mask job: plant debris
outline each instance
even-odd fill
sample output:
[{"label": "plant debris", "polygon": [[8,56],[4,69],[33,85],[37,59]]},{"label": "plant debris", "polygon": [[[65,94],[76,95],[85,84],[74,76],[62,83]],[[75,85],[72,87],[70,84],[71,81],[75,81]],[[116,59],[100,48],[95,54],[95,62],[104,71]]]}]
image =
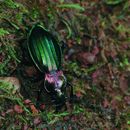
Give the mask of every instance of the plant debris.
[{"label": "plant debris", "polygon": [[[27,130],[47,129],[62,130],[60,129],[69,130],[73,129],[78,130],[129,130],[130,126],[130,49],[130,28],[129,24],[130,4],[129,0],[96,0],[92,1],[88,0],[55,0],[49,1],[39,0],[35,1],[31,0],[0,0],[0,77],[0,129]],[[40,24],[50,31],[57,39],[62,47],[62,41],[65,41],[64,54],[63,70],[68,80],[74,87],[74,91],[75,95],[72,103],[68,103],[66,108],[57,113],[56,113],[48,95],[43,91],[40,103],[40,108],[37,108],[36,101],[37,97],[37,93],[42,85],[44,77],[36,68],[32,62],[27,50],[27,40],[28,32],[34,24]]]}]

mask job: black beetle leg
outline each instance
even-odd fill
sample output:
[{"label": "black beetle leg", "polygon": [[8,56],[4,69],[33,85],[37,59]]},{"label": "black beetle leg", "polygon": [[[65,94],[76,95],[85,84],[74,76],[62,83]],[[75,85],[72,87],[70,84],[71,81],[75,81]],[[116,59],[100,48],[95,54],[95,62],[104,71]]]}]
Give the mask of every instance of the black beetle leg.
[{"label": "black beetle leg", "polygon": [[63,53],[64,51],[64,49],[67,48],[67,44],[63,41],[60,41],[61,49]]},{"label": "black beetle leg", "polygon": [[44,89],[44,85],[43,87],[44,82],[44,80],[41,84],[40,89],[38,92],[37,98],[36,105],[37,106],[39,107],[40,97]]},{"label": "black beetle leg", "polygon": [[71,84],[67,82],[67,85],[71,87],[70,99],[70,103],[74,103],[75,101],[75,104],[78,100],[77,96],[73,93],[73,88],[72,84]]},{"label": "black beetle leg", "polygon": [[73,89],[72,83],[71,85],[68,81],[67,83],[67,87],[68,85],[71,89],[70,93],[70,97],[68,98],[70,98],[70,102],[73,102],[73,96],[74,98]]}]

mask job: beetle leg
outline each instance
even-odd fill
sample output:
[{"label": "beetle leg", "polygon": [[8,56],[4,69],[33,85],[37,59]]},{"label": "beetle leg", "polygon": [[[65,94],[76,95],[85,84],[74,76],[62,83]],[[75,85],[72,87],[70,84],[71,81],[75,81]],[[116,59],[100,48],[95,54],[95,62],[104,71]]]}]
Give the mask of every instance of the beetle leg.
[{"label": "beetle leg", "polygon": [[67,83],[67,87],[70,87],[70,93],[69,97],[70,95],[69,99],[70,97],[70,102],[73,102],[73,96],[74,98],[73,89],[72,83],[71,85],[68,81]]},{"label": "beetle leg", "polygon": [[67,86],[70,86],[71,88],[70,99],[70,103],[78,102],[77,101],[77,97],[73,92],[73,87],[71,83],[67,82]]},{"label": "beetle leg", "polygon": [[61,49],[63,53],[64,51],[64,49],[67,48],[67,44],[63,41],[60,41]]},{"label": "beetle leg", "polygon": [[38,92],[37,101],[36,100],[36,105],[39,106],[40,98],[41,95],[43,91],[44,87],[45,86],[41,86],[44,84],[44,80],[41,84],[40,89]]}]

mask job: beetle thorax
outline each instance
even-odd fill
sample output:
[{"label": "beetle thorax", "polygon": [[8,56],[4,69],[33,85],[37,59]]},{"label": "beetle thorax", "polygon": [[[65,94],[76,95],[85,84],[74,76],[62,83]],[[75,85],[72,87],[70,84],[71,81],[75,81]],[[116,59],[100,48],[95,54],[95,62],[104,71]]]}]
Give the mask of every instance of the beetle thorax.
[{"label": "beetle thorax", "polygon": [[56,72],[49,73],[45,75],[45,81],[51,84],[54,84],[54,90],[60,94],[61,96],[62,92],[61,94],[61,88],[63,85],[65,81],[66,83],[65,79],[66,80],[65,76],[64,76],[62,71],[54,71]]}]

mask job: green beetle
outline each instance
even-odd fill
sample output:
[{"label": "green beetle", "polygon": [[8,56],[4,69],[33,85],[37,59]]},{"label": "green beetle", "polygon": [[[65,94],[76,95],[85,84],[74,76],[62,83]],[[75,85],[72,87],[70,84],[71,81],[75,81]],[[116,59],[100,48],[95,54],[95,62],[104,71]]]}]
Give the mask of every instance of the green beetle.
[{"label": "green beetle", "polygon": [[[57,41],[45,28],[40,25],[35,25],[37,26],[32,27],[31,31],[30,31],[27,44],[28,46],[29,53],[32,59],[36,66],[41,72],[45,74],[43,87],[41,89],[38,95],[39,95],[39,97],[42,92],[42,91],[44,87],[47,93],[50,93],[51,96],[53,101],[57,104],[64,104],[67,97],[65,96],[66,92],[66,88],[67,86],[71,86],[71,95],[72,93],[72,87],[69,83],[68,85],[66,78],[63,73],[62,68],[62,51]],[[38,99],[39,101],[39,98]]]}]

